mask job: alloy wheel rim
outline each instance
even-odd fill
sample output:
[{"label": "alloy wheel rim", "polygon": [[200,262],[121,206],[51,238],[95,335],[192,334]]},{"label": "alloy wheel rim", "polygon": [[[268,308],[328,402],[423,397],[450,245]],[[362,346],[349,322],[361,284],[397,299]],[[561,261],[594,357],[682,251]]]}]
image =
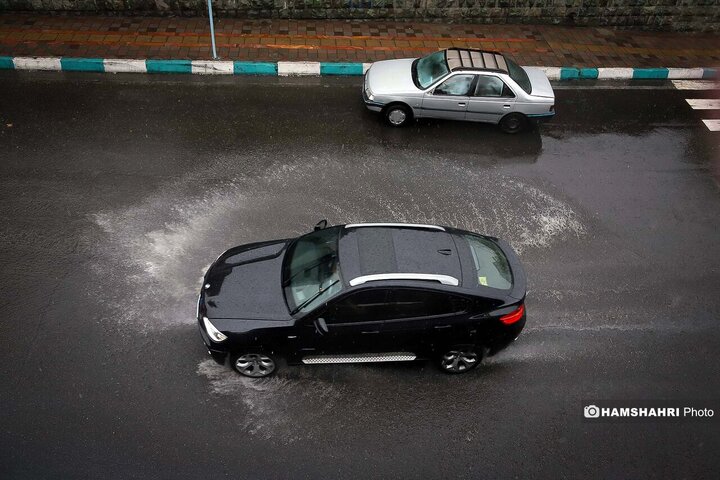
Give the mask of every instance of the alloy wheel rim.
[{"label": "alloy wheel rim", "polygon": [[478,357],[477,353],[473,351],[457,350],[452,350],[443,355],[441,364],[444,369],[451,372],[462,372],[468,370],[473,367],[478,363]]},{"label": "alloy wheel rim", "polygon": [[235,363],[235,367],[241,374],[252,377],[259,377],[266,376],[273,372],[275,368],[275,363],[272,358],[262,354],[247,354],[239,356]]},{"label": "alloy wheel rim", "polygon": [[406,119],[406,115],[404,111],[400,109],[394,109],[389,113],[388,118],[393,125],[399,125],[403,123]]}]

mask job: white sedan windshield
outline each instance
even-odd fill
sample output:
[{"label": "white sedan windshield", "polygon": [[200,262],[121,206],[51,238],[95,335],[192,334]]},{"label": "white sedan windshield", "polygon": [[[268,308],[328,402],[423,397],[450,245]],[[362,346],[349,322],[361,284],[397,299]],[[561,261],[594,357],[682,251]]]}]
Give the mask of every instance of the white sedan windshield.
[{"label": "white sedan windshield", "polygon": [[446,63],[444,51],[440,51],[417,60],[416,68],[417,82],[423,89],[428,87],[436,81],[449,73],[449,70]]}]

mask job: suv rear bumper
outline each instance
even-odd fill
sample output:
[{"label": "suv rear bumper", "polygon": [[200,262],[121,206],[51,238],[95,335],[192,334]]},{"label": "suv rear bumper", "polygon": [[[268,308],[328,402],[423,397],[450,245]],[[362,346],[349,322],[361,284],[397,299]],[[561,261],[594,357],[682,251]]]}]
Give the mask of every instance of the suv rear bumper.
[{"label": "suv rear bumper", "polygon": [[491,356],[503,350],[517,339],[524,327],[526,322],[526,315],[524,315],[520,320],[513,324],[505,327],[499,334],[491,339],[486,345],[489,350],[488,355]]}]

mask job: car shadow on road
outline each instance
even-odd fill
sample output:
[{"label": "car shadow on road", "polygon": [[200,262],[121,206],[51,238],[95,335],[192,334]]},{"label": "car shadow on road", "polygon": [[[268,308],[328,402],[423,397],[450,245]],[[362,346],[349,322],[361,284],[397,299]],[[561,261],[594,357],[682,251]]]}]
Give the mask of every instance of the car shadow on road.
[{"label": "car shadow on road", "polygon": [[531,163],[536,163],[542,150],[541,126],[530,124],[526,130],[517,134],[505,134],[495,125],[481,123],[428,119],[419,119],[408,127],[396,128],[386,125],[378,115],[366,112],[364,123],[381,145],[386,148],[409,148],[445,154],[472,155],[476,158],[483,158],[492,162]]}]

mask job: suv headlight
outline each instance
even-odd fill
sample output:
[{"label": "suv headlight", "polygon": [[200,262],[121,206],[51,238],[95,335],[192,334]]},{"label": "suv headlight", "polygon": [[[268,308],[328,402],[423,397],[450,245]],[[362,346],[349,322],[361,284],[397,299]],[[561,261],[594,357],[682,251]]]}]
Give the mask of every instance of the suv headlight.
[{"label": "suv headlight", "polygon": [[207,317],[203,317],[203,323],[208,334],[211,340],[215,342],[221,342],[227,339],[228,337],[222,333],[209,321]]}]

